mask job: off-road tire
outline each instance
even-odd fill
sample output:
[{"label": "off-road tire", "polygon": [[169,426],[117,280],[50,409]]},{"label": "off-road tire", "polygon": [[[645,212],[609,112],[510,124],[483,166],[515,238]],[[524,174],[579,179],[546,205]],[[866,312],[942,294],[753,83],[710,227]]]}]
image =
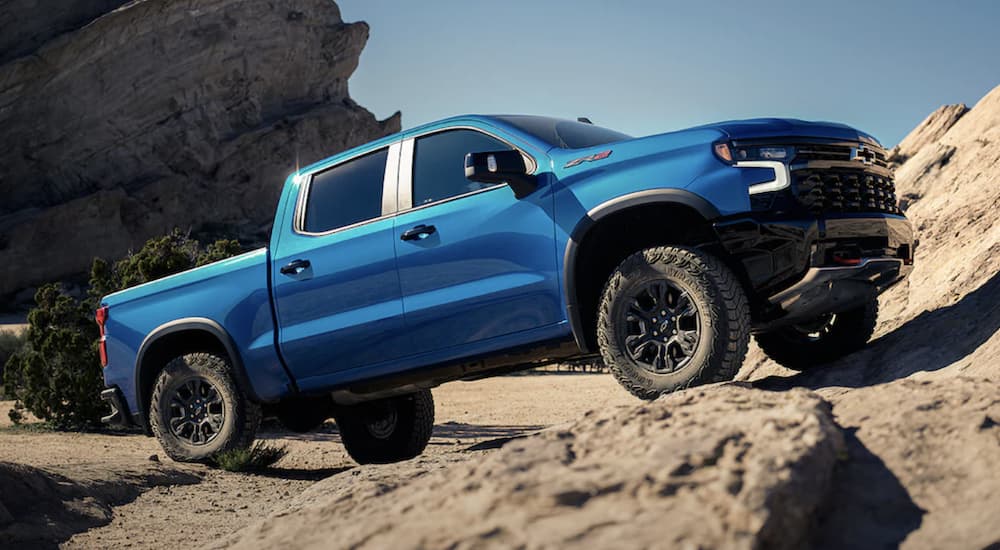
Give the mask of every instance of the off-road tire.
[{"label": "off-road tire", "polygon": [[794,327],[785,327],[769,332],[754,335],[756,342],[768,357],[785,367],[801,371],[824,365],[859,350],[865,346],[875,331],[878,314],[878,300],[874,296],[863,305],[856,308],[836,315],[825,332],[816,339],[812,339],[801,329]]},{"label": "off-road tire", "polygon": [[[335,420],[343,443],[349,455],[359,464],[384,464],[411,459],[421,454],[430,440],[434,423],[434,402],[430,390],[422,390],[412,394],[388,398],[356,405],[339,407],[335,415]],[[395,411],[395,423],[385,433],[377,434],[371,427],[371,422],[384,417],[388,408]]]},{"label": "off-road tire", "polygon": [[[152,393],[149,411],[150,424],[153,433],[168,456],[177,462],[210,462],[213,455],[229,450],[248,448],[253,442],[262,417],[261,408],[240,391],[233,378],[231,365],[227,359],[211,353],[191,353],[173,359],[160,371]],[[202,445],[192,445],[170,431],[170,402],[172,393],[180,386],[197,377],[206,380],[221,396],[225,413],[221,428],[213,439]]]},{"label": "off-road tire", "polygon": [[[749,307],[744,291],[735,274],[719,259],[703,251],[684,247],[661,246],[634,253],[623,261],[612,274],[603,289],[597,327],[598,342],[604,362],[621,385],[640,399],[654,399],[661,395],[700,384],[732,380],[739,370],[748,348],[750,329]],[[625,309],[634,289],[662,279],[684,289],[696,307],[700,328],[697,345],[687,364],[672,373],[657,373],[645,368],[630,357],[625,348]]]}]

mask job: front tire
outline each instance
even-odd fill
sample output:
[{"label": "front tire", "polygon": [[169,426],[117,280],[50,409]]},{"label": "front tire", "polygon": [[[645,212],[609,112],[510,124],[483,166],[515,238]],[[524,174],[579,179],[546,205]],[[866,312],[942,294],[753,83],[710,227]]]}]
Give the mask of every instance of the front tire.
[{"label": "front tire", "polygon": [[434,422],[434,402],[430,390],[422,390],[413,394],[383,399],[340,408],[335,417],[342,441],[349,455],[360,464],[383,464],[411,459],[421,454],[430,440]]},{"label": "front tire", "polygon": [[598,321],[598,342],[604,361],[621,385],[641,399],[654,399],[663,394],[696,385],[734,379],[748,349],[750,318],[746,296],[734,273],[718,259],[704,251],[682,247],[664,246],[640,251],[626,258],[610,277],[603,291]]},{"label": "front tire", "polygon": [[261,418],[260,406],[246,397],[238,388],[233,378],[230,364],[227,359],[210,353],[192,353],[172,359],[159,374],[152,393],[149,415],[152,431],[169,457],[178,462],[205,462],[218,452],[247,448],[253,443]]},{"label": "front tire", "polygon": [[755,335],[755,340],[767,356],[783,366],[795,370],[802,371],[828,363],[859,350],[865,346],[873,334],[877,323],[878,311],[878,298],[874,296],[861,306],[845,312],[823,316],[811,322],[782,328],[769,332]]}]

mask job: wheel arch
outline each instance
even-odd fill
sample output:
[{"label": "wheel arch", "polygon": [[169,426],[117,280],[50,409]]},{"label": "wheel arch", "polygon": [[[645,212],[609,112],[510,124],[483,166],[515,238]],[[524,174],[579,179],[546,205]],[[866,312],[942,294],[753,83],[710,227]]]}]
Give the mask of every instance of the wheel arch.
[{"label": "wheel arch", "polygon": [[[565,248],[563,280],[568,321],[577,344],[584,353],[596,352],[596,303],[607,277],[625,257],[646,247],[666,244],[713,245],[719,243],[711,222],[720,216],[719,210],[701,196],[683,189],[669,188],[640,191],[617,197],[592,208],[573,230]],[[643,224],[650,225],[652,218],[664,219],[661,232],[654,235],[637,235],[627,230],[635,219],[644,220],[636,227],[643,230]],[[624,240],[611,241],[625,245],[601,253],[601,244],[624,236]],[[657,230],[662,226],[657,222]]]},{"label": "wheel arch", "polygon": [[135,367],[135,385],[137,410],[132,413],[136,424],[150,434],[150,427],[148,414],[153,386],[160,371],[171,359],[187,353],[206,352],[222,354],[230,361],[237,388],[252,400],[260,401],[253,391],[238,349],[229,333],[218,323],[212,319],[192,317],[175,320],[161,325],[149,333],[143,341],[137,353]]}]

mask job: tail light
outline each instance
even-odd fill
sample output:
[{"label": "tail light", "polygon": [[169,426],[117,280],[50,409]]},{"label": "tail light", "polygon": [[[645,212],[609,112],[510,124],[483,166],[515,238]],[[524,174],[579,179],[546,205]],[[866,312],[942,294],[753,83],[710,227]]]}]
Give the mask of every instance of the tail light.
[{"label": "tail light", "polygon": [[96,312],[95,318],[100,330],[99,353],[102,367],[106,367],[108,364],[105,329],[105,325],[109,315],[109,308],[105,306],[98,309]]}]

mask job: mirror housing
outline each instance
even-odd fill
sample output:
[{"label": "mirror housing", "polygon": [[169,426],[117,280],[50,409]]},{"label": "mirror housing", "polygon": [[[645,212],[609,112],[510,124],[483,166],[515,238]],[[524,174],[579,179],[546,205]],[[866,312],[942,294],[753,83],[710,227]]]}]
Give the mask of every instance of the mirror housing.
[{"label": "mirror housing", "polygon": [[465,156],[465,175],[468,180],[490,184],[500,184],[507,183],[514,192],[515,197],[520,199],[530,194],[537,189],[538,185],[536,176],[529,174],[522,154],[515,150],[506,150],[502,151],[469,153]]}]

